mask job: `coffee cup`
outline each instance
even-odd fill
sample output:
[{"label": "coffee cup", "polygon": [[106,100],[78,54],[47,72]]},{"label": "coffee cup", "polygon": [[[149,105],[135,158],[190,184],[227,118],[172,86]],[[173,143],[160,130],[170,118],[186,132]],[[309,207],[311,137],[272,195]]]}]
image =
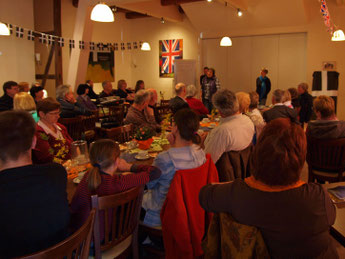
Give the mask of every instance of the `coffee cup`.
[{"label": "coffee cup", "polygon": [[138,152],[138,157],[141,158],[146,158],[148,155],[148,151],[143,150]]}]

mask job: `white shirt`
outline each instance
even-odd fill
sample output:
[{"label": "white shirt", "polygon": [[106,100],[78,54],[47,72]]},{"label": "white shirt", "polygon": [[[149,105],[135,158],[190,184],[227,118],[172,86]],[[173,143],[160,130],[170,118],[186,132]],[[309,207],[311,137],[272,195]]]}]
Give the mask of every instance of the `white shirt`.
[{"label": "white shirt", "polygon": [[225,118],[221,118],[220,124],[210,132],[205,141],[205,152],[210,154],[215,164],[224,152],[233,151],[239,151],[244,149],[249,146],[253,139],[254,131],[254,125],[248,116],[240,114],[236,114]]},{"label": "white shirt", "polygon": [[57,132],[56,133],[49,128],[49,127],[40,120],[39,119],[38,124],[43,130],[44,130],[46,134],[51,135],[56,139],[58,139],[63,140],[64,138],[61,132],[61,128],[58,125],[54,124],[54,126],[57,130]]}]

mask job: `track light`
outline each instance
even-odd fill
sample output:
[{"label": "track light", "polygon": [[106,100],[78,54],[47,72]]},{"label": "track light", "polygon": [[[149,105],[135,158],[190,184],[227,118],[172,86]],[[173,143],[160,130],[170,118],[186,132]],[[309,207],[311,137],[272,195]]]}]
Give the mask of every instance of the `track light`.
[{"label": "track light", "polygon": [[164,24],[165,22],[164,18],[162,16],[161,18],[161,23]]},{"label": "track light", "polygon": [[237,15],[240,17],[244,14],[242,12],[239,8],[237,11]]},{"label": "track light", "polygon": [[207,2],[212,2],[214,0],[207,0]]}]

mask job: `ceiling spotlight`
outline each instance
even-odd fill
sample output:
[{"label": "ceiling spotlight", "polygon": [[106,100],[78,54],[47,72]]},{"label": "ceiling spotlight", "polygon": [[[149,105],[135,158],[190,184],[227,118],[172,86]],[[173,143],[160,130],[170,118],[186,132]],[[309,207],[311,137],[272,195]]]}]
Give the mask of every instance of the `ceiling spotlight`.
[{"label": "ceiling spotlight", "polygon": [[161,18],[161,23],[164,24],[165,22],[164,18],[162,16]]},{"label": "ceiling spotlight", "polygon": [[214,0],[207,0],[207,2],[212,2]]},{"label": "ceiling spotlight", "polygon": [[240,17],[244,14],[242,12],[239,8],[237,11],[237,15]]}]

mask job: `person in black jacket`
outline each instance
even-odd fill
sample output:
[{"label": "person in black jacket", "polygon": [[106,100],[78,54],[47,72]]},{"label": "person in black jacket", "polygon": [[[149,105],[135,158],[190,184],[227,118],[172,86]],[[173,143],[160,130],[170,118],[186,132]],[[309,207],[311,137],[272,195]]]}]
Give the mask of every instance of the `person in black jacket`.
[{"label": "person in black jacket", "polygon": [[19,88],[17,83],[13,81],[8,81],[3,84],[3,88],[4,94],[1,98],[0,96],[0,111],[12,110],[13,108],[13,99],[15,95],[15,94],[19,92]]},{"label": "person in black jacket", "polygon": [[7,258],[20,257],[43,250],[60,242],[66,238],[68,234],[68,228],[70,217],[66,190],[67,176],[66,170],[59,164],[51,163],[40,165],[33,165],[31,158],[31,151],[36,142],[35,134],[36,128],[35,122],[30,114],[24,111],[7,111],[0,114],[0,205],[2,209],[0,216],[0,227],[1,231],[0,240],[0,258]]},{"label": "person in black jacket", "polygon": [[178,83],[175,87],[175,91],[176,95],[175,97],[170,99],[169,104],[169,105],[174,115],[178,110],[185,108],[190,108],[186,100],[185,101],[186,93],[186,85],[183,83]]},{"label": "person in black jacket", "polygon": [[269,78],[267,77],[268,71],[266,68],[262,68],[260,74],[260,75],[256,80],[256,91],[259,95],[259,105],[266,105],[267,96],[271,89],[271,83]]},{"label": "person in black jacket", "polygon": [[87,79],[86,84],[88,87],[89,91],[87,95],[91,98],[89,99],[97,99],[100,97],[94,92],[93,87],[93,82],[92,80],[88,80]]},{"label": "person in black jacket", "polygon": [[304,123],[308,123],[310,120],[312,113],[313,104],[313,100],[312,96],[308,93],[308,84],[306,83],[300,83],[298,86],[299,100],[300,104],[299,119],[300,122],[302,127],[304,127]]}]

